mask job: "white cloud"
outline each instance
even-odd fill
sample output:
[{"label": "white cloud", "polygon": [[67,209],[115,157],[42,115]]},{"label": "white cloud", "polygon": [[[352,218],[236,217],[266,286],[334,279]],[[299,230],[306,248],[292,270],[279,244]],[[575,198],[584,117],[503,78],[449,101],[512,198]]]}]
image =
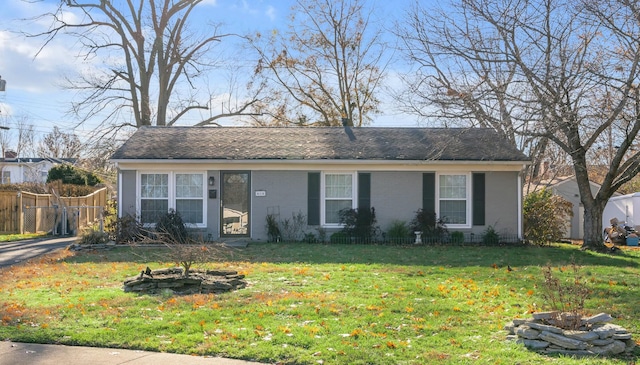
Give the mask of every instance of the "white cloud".
[{"label": "white cloud", "polygon": [[62,74],[74,67],[76,60],[72,55],[73,51],[62,42],[57,41],[49,44],[38,54],[43,41],[39,39],[21,37],[9,32],[0,31],[0,52],[3,56],[0,60],[0,69],[4,75],[3,77],[13,88],[35,92],[42,92],[52,87]]},{"label": "white cloud", "polygon": [[268,6],[266,11],[265,13],[268,18],[272,21],[275,21],[277,16],[277,10],[272,6]]},{"label": "white cloud", "polygon": [[[77,55],[70,47],[75,43],[63,34],[60,34],[43,48],[46,37],[28,37],[24,34],[37,34],[49,30],[52,24],[52,17],[39,15],[55,12],[59,5],[54,2],[30,2],[19,0],[2,0],[7,9],[0,13],[0,24],[6,29],[0,29],[0,73],[13,91],[18,90],[42,94],[56,89],[62,75],[68,71],[76,68],[77,59],[73,56]],[[68,21],[77,21],[77,15],[66,11],[62,16]]]},{"label": "white cloud", "polygon": [[238,8],[244,13],[252,15],[254,15],[259,12],[258,11],[257,9],[253,8],[249,2],[245,0],[243,0],[242,2],[242,6]]},{"label": "white cloud", "polygon": [[[9,116],[13,114],[13,109],[10,104],[0,102],[0,117],[7,117],[5,116]],[[0,122],[3,120],[0,118]]]}]

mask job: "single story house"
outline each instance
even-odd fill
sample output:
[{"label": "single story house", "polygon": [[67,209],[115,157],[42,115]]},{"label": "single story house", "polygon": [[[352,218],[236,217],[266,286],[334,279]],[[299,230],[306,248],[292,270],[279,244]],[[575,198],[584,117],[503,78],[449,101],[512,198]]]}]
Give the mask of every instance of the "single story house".
[{"label": "single story house", "polygon": [[118,168],[118,215],[136,215],[144,224],[153,224],[158,214],[173,209],[181,213],[184,221],[210,239],[239,238],[264,241],[268,239],[266,220],[268,214],[276,214],[283,220],[301,212],[306,218],[308,233],[321,226],[329,233],[342,229],[337,215],[342,208],[376,209],[378,223],[383,231],[395,220],[410,222],[418,209],[427,210],[446,220],[449,231],[480,234],[490,226],[498,231],[522,238],[522,170],[530,159],[491,129],[329,127],[141,127],[111,156]]},{"label": "single story house", "polygon": [[32,183],[45,183],[47,179],[49,170],[53,167],[60,164],[75,164],[77,159],[71,158],[19,158],[12,155],[0,159],[0,184],[7,184]]}]

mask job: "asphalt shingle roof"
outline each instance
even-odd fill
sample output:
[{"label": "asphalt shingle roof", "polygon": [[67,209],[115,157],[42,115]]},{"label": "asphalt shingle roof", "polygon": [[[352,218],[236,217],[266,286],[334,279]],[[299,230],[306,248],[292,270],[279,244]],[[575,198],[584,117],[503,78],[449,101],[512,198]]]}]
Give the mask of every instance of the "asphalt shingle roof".
[{"label": "asphalt shingle roof", "polygon": [[436,128],[402,128],[366,127],[360,128],[324,127],[320,128],[282,127],[142,127],[112,156],[112,160],[198,159],[203,160],[413,160],[488,161],[529,161],[529,158],[498,135],[494,130],[477,128],[462,129]]}]

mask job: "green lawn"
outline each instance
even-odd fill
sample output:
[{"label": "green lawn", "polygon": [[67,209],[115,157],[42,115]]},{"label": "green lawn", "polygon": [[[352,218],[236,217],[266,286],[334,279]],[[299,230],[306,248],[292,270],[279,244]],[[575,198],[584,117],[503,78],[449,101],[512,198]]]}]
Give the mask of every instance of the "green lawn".
[{"label": "green lawn", "polygon": [[218,295],[140,295],[122,292],[122,281],[148,266],[154,269],[171,265],[155,261],[159,250],[123,247],[110,251],[65,253],[3,270],[0,283],[0,340],[130,348],[158,351],[220,356],[283,364],[540,364],[635,364],[640,357],[639,348],[631,357],[611,359],[577,359],[541,356],[505,339],[504,324],[514,318],[525,317],[532,311],[546,309],[541,297],[542,267],[550,264],[558,277],[573,281],[571,261],[581,266],[580,272],[594,292],[586,304],[589,313],[608,312],[616,318],[615,323],[630,329],[637,341],[640,337],[640,251],[629,251],[613,256],[581,251],[578,246],[564,245],[544,248],[526,247],[403,247],[347,245],[289,244],[253,244],[220,262],[204,265],[209,268],[234,269],[246,275],[249,286],[236,292]]},{"label": "green lawn", "polygon": [[9,242],[22,240],[38,238],[43,238],[47,236],[47,234],[45,233],[31,233],[29,234],[14,234],[0,235],[0,242]]}]

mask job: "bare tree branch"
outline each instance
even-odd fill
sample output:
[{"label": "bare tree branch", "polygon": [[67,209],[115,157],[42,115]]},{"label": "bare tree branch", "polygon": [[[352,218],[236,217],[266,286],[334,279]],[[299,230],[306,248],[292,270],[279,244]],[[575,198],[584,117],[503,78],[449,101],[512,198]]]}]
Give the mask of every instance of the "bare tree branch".
[{"label": "bare tree branch", "polygon": [[388,62],[381,30],[374,30],[375,25],[371,22],[371,12],[367,12],[362,1],[358,0],[343,1],[329,0],[316,1],[298,0],[292,10],[291,22],[287,31],[275,31],[268,38],[258,34],[251,41],[260,58],[255,70],[255,79],[259,85],[269,84],[268,93],[279,96],[267,105],[256,103],[261,109],[256,112],[276,117],[271,122],[301,125],[341,125],[343,117],[352,125],[360,126],[370,123],[372,115],[378,112],[379,100],[376,96]]},{"label": "bare tree branch", "polygon": [[[640,96],[635,83],[640,75],[638,68],[640,60],[640,13],[635,2],[624,0],[586,0],[571,2],[548,0],[533,2],[526,0],[453,0],[447,8],[422,8],[417,1],[397,35],[404,39],[403,52],[418,68],[416,72],[407,76],[407,91],[403,94],[405,110],[425,117],[469,125],[477,125],[495,129],[525,151],[539,153],[540,147],[568,155],[576,177],[585,211],[585,247],[600,249],[604,247],[600,232],[603,208],[611,195],[640,171],[640,154],[632,152],[640,129]],[[595,167],[607,170],[598,193],[592,195],[590,183],[594,157],[605,147],[606,135],[618,142],[616,151],[609,147],[608,165]]]},{"label": "bare tree branch", "polygon": [[[113,124],[113,118],[128,110],[132,117],[126,119],[137,127],[152,125],[167,126],[175,124],[190,111],[206,108],[214,95],[191,91],[188,98],[181,97],[182,90],[206,89],[203,85],[209,72],[216,68],[212,60],[216,46],[224,40],[239,35],[219,33],[215,26],[202,35],[192,30],[192,16],[202,0],[124,0],[120,2],[93,0],[69,0],[60,3],[55,11],[38,17],[51,19],[51,25],[47,30],[37,33],[27,33],[27,37],[41,37],[44,41],[36,56],[55,39],[64,35],[76,38],[81,48],[78,57],[88,61],[103,61],[95,64],[92,70],[81,72],[79,78],[68,77],[66,86],[79,92],[83,96],[72,104],[71,112],[80,119],[81,123],[98,118],[106,125]],[[77,17],[68,17],[68,11],[76,12]]]}]

